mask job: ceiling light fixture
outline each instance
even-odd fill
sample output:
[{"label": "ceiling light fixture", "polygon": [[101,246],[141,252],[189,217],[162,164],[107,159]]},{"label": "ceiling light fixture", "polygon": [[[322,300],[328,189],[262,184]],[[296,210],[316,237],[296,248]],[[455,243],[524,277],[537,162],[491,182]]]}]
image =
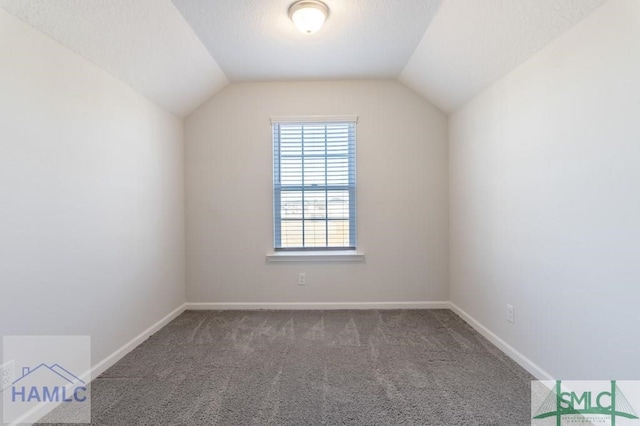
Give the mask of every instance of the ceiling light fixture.
[{"label": "ceiling light fixture", "polygon": [[301,0],[292,4],[289,9],[289,17],[300,31],[307,34],[313,33],[319,30],[323,25],[329,13],[329,9],[325,4],[320,1],[312,0]]}]

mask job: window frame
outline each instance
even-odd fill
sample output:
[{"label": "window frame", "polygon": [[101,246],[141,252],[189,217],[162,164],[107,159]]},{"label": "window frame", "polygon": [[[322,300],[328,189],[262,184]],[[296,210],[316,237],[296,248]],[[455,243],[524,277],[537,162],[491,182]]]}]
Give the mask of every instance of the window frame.
[{"label": "window frame", "polygon": [[[287,258],[287,254],[294,256],[298,253],[309,255],[318,254],[327,254],[327,256],[302,256],[306,259],[331,259],[356,252],[357,246],[357,190],[356,163],[357,127],[358,117],[354,115],[347,116],[317,116],[271,117],[272,138],[273,204],[273,221],[272,225],[273,238],[272,242],[276,257]],[[323,185],[318,188],[317,184],[307,185],[303,182],[299,185],[289,186],[283,188],[278,179],[282,157],[280,153],[280,137],[276,138],[276,131],[280,131],[280,125],[303,126],[334,125],[337,124],[346,124],[354,127],[348,130],[353,133],[353,141],[347,143],[347,184]],[[282,247],[281,236],[281,225],[283,221],[281,207],[282,194],[291,191],[298,191],[302,193],[322,192],[326,193],[331,190],[342,191],[348,191],[349,198],[348,202],[349,244],[345,246],[322,246]],[[324,218],[314,219],[324,221],[327,227],[327,235],[326,244],[329,244],[329,234],[328,225],[331,220],[345,220],[343,219],[330,219],[328,209],[325,208]],[[305,220],[303,207],[301,222],[304,230]],[[301,159],[305,159],[304,150],[304,145],[302,145]],[[325,147],[324,158],[326,158],[327,152]],[[304,197],[301,203],[304,207]],[[327,172],[325,162],[325,174]]]}]

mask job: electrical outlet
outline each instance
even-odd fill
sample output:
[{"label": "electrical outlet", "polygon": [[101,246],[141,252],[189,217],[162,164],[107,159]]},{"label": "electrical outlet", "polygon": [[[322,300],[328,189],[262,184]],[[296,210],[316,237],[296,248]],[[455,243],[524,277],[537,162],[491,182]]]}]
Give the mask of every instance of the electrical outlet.
[{"label": "electrical outlet", "polygon": [[511,304],[507,304],[506,319],[509,322],[513,324],[514,324],[514,308]]},{"label": "electrical outlet", "polygon": [[15,365],[13,360],[6,363],[0,367],[0,383],[1,385],[0,390],[3,390],[10,386],[15,380]]},{"label": "electrical outlet", "polygon": [[298,278],[298,285],[302,286],[306,285],[306,273],[302,272],[300,272]]}]

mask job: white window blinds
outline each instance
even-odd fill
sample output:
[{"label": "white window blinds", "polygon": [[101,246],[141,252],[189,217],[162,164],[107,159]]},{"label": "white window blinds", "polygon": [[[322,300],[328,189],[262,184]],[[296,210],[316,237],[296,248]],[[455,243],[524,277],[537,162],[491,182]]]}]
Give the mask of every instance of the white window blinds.
[{"label": "white window blinds", "polygon": [[274,246],[276,250],[356,249],[356,186],[355,159],[356,119],[334,119],[328,122],[317,119],[304,121],[272,120],[273,132],[274,174]]}]

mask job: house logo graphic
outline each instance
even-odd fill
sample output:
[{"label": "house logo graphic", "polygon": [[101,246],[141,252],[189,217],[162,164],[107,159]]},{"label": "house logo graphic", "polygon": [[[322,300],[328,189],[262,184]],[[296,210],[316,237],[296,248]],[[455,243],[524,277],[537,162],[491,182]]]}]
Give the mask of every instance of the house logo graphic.
[{"label": "house logo graphic", "polygon": [[2,364],[8,364],[15,367],[10,369],[10,382],[0,394],[2,402],[0,424],[46,423],[51,424],[91,423],[91,390],[90,379],[92,370],[91,357],[91,336],[31,335],[29,336],[2,336]]},{"label": "house logo graphic", "polygon": [[[548,391],[544,400],[532,414],[532,424],[536,426],[538,420],[553,419],[556,426],[568,424],[574,425],[581,424],[585,425],[602,424],[614,426],[622,421],[626,424],[636,424],[640,426],[640,420],[632,405],[622,392],[616,380],[606,381],[580,381],[564,382],[557,380],[554,385],[547,388]],[[532,385],[532,405],[534,396],[534,390]]]},{"label": "house logo graphic", "polygon": [[85,382],[59,364],[47,365],[42,363],[33,368],[23,367],[22,372],[22,376],[13,382],[11,388],[11,402],[15,403],[52,402],[58,403],[83,402],[87,401],[87,388]]}]

